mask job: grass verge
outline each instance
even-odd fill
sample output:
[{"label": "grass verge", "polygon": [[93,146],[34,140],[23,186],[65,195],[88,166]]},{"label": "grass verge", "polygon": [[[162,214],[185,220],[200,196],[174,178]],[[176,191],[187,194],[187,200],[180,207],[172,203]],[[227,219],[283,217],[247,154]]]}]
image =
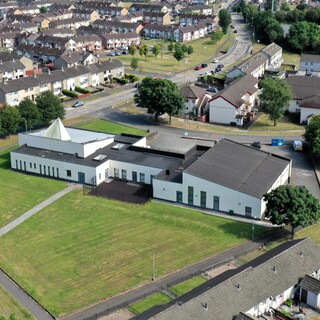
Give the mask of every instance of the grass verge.
[{"label": "grass verge", "polygon": [[[157,261],[157,276],[159,277],[245,242],[251,238],[251,224],[244,223],[203,214],[197,211],[151,202],[141,206],[82,195],[82,190],[75,190],[32,217],[4,236],[0,238],[0,266],[56,316],[76,310],[144,283],[151,281],[152,273],[152,257],[154,252],[158,252]],[[265,228],[257,226],[257,235],[265,232]]]},{"label": "grass verge", "polygon": [[185,281],[174,286],[170,287],[170,289],[169,290],[173,292],[175,295],[179,296],[187,292],[188,292],[194,288],[195,288],[209,280],[208,279],[202,276],[197,276],[193,278]]}]

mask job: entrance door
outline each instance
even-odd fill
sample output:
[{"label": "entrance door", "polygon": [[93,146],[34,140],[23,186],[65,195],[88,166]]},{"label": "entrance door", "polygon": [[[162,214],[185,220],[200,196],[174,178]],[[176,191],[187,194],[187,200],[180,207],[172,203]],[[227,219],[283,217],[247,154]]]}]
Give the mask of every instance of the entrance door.
[{"label": "entrance door", "polygon": [[78,182],[82,184],[85,184],[85,174],[81,172],[78,172]]},{"label": "entrance door", "polygon": [[307,298],[308,294],[307,290],[303,289],[301,291],[301,301],[305,303],[307,303]]},{"label": "entrance door", "polygon": [[178,191],[176,193],[176,199],[177,203],[182,203],[182,192]]},{"label": "entrance door", "polygon": [[132,180],[133,182],[137,182],[137,172],[133,171],[132,174]]}]

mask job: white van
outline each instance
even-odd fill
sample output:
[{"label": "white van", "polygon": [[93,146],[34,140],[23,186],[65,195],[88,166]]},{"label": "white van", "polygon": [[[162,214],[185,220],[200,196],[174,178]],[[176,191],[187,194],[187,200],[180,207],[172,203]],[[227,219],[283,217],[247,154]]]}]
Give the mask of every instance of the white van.
[{"label": "white van", "polygon": [[303,150],[303,146],[302,141],[298,140],[294,140],[296,141],[293,141],[293,149],[296,151],[301,151]]}]

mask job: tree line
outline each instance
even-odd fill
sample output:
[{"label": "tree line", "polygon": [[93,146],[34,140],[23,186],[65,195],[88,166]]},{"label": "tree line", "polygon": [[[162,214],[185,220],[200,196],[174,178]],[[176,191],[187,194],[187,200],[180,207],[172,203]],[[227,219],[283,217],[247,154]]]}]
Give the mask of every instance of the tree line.
[{"label": "tree line", "polygon": [[20,128],[30,129],[40,125],[46,125],[57,118],[64,119],[65,115],[65,112],[63,104],[59,97],[55,96],[51,91],[45,91],[36,97],[35,102],[33,102],[30,98],[26,98],[20,102],[18,106],[11,106],[7,104],[0,108],[0,134],[7,136],[16,132]]}]

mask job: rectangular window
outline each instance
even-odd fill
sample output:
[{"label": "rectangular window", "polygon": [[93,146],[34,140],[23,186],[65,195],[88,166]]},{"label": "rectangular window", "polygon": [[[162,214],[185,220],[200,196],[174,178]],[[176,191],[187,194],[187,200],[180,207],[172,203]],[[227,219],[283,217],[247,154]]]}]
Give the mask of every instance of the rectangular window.
[{"label": "rectangular window", "polygon": [[40,174],[42,174],[42,165],[40,164],[39,166]]},{"label": "rectangular window", "polygon": [[118,168],[114,168],[114,176],[115,178],[119,178],[119,169]]},{"label": "rectangular window", "polygon": [[59,168],[57,168],[57,176],[59,179]]},{"label": "rectangular window", "polygon": [[194,193],[194,188],[190,186],[188,186],[188,203],[189,205],[193,205]]},{"label": "rectangular window", "polygon": [[182,192],[178,191],[176,191],[176,199],[177,203],[182,203],[183,199],[183,196]]},{"label": "rectangular window", "polygon": [[47,166],[43,165],[44,175],[46,175],[46,167]]},{"label": "rectangular window", "polygon": [[55,176],[55,172],[53,171],[55,171],[53,166],[52,169],[52,176],[54,177]]},{"label": "rectangular window", "polygon": [[206,193],[205,191],[201,191],[200,194],[200,206],[202,207],[206,207]]},{"label": "rectangular window", "polygon": [[67,170],[67,176],[70,177],[71,177],[71,170]]},{"label": "rectangular window", "polygon": [[32,168],[32,163],[30,161],[30,168]]},{"label": "rectangular window", "polygon": [[48,174],[50,177],[50,166],[48,166]]},{"label": "rectangular window", "polygon": [[122,169],[121,173],[122,177],[123,180],[127,180],[127,171],[123,169]]},{"label": "rectangular window", "polygon": [[145,183],[145,174],[144,173],[140,173],[140,183]]},{"label": "rectangular window", "polygon": [[22,170],[22,161],[20,159],[19,163],[20,161],[20,170]]},{"label": "rectangular window", "polygon": [[219,211],[219,206],[220,198],[218,196],[214,196],[213,199],[213,209],[217,211]]},{"label": "rectangular window", "polygon": [[36,168],[36,163],[33,164],[34,168],[35,170]]},{"label": "rectangular window", "polygon": [[16,169],[18,169],[18,160],[16,160]]},{"label": "rectangular window", "polygon": [[246,205],[245,210],[245,216],[247,216],[251,217],[252,213],[252,207],[247,207]]}]

